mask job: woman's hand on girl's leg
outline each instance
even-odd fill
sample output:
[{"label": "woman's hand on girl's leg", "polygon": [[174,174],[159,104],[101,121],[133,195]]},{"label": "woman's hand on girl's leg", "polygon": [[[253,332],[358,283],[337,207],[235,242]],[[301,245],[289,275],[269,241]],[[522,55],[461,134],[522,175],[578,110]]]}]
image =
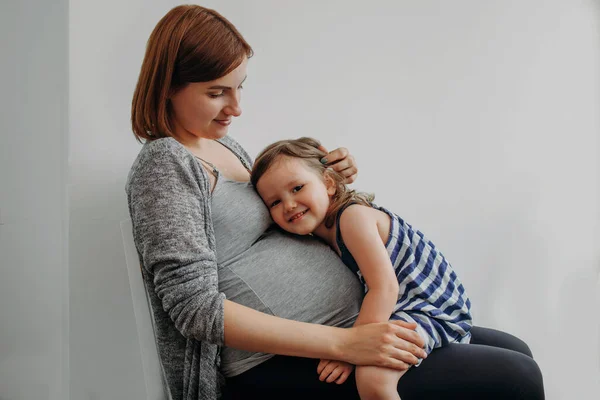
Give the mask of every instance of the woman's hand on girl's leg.
[{"label": "woman's hand on girl's leg", "polygon": [[427,354],[423,348],[424,344],[423,340],[415,330],[417,324],[401,321],[391,321],[391,322],[367,324],[347,329],[333,352],[339,354],[336,358],[357,365],[370,365],[401,370],[405,370],[419,362],[419,358],[426,358]]}]

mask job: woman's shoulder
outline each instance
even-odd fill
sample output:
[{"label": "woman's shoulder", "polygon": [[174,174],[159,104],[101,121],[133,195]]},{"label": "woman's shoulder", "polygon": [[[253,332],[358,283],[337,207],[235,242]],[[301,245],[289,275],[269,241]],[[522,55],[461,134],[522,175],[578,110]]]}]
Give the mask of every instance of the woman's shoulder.
[{"label": "woman's shoulder", "polygon": [[191,155],[189,151],[180,143],[175,139],[171,137],[165,137],[144,143],[137,157],[136,161],[145,159],[149,157],[169,157],[167,158],[178,157],[183,159]]},{"label": "woman's shoulder", "polygon": [[149,164],[161,160],[159,161],[171,160],[171,162],[184,162],[192,157],[191,153],[180,143],[176,139],[169,137],[165,137],[144,143],[137,156],[131,168],[131,172],[144,168]]},{"label": "woman's shoulder", "polygon": [[[162,138],[147,142],[143,145],[135,160],[132,165],[128,175],[126,189],[136,182],[149,182],[165,175],[171,176],[185,174],[197,169],[192,167],[195,162],[191,153],[181,144],[173,138]],[[194,171],[195,179],[203,181],[203,177],[198,168],[198,171]]]}]

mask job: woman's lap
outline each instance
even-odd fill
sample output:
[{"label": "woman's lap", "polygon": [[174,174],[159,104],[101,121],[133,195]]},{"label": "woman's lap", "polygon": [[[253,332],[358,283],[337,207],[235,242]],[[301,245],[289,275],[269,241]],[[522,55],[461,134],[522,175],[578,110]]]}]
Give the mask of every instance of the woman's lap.
[{"label": "woman's lap", "polygon": [[530,349],[526,343],[517,337],[501,331],[493,329],[474,326],[471,331],[472,336],[471,340],[471,344],[475,344],[484,345],[507,349],[519,352],[528,356],[533,357]]},{"label": "woman's lap", "polygon": [[227,379],[224,398],[228,400],[239,399],[291,398],[324,399],[335,399],[339,398],[358,399],[354,378],[354,372],[345,384],[339,385],[325,383],[318,380],[317,367],[319,360],[298,357],[276,356],[238,376]]},{"label": "woman's lap", "polygon": [[532,357],[529,348],[523,341],[509,334],[496,330],[473,327],[471,344],[451,344],[433,351],[420,367],[409,370],[401,380],[398,386],[399,392],[403,400],[418,399],[524,399],[539,400],[544,399],[542,374]]},{"label": "woman's lap", "polygon": [[[519,339],[506,333],[490,329],[474,327],[472,333],[472,344],[451,344],[433,351],[420,367],[409,370],[399,382],[398,389],[403,400],[418,399],[422,400],[435,399],[528,399],[535,400],[544,398],[541,372],[531,357],[531,353],[527,345]],[[329,399],[334,398],[359,399],[353,373],[343,385],[329,384],[320,382],[316,371],[318,360],[294,357],[276,356],[239,376],[227,379],[226,399],[247,398],[283,398],[287,397],[317,399]]]}]

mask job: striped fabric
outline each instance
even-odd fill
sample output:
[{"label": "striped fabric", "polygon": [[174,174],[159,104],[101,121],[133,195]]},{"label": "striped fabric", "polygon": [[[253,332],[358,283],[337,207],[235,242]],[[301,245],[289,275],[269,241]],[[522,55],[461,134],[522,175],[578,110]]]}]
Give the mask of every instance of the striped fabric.
[{"label": "striped fabric", "polygon": [[[450,343],[469,343],[471,335],[472,319],[470,312],[471,305],[464,288],[454,271],[443,255],[420,231],[416,230],[398,216],[384,208],[373,204],[373,207],[389,215],[391,220],[390,232],[386,246],[392,264],[395,270],[399,285],[399,296],[394,312],[389,319],[418,323],[417,330],[425,340],[427,352]],[[356,273],[367,291],[367,287],[356,262],[344,244],[339,226],[340,217],[345,208],[338,213],[336,221],[336,240],[345,264]]]}]

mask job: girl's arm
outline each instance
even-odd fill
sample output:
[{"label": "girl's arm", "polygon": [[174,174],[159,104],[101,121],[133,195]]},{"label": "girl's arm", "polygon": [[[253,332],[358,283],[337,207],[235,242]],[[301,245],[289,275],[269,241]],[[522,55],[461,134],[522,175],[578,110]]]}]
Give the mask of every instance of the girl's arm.
[{"label": "girl's arm", "polygon": [[397,301],[399,288],[395,272],[384,244],[379,233],[372,209],[361,205],[353,205],[348,207],[342,215],[340,221],[340,229],[345,244],[359,266],[362,275],[368,287],[368,291],[364,298],[359,315],[354,325],[360,325],[368,323],[388,321]]}]

